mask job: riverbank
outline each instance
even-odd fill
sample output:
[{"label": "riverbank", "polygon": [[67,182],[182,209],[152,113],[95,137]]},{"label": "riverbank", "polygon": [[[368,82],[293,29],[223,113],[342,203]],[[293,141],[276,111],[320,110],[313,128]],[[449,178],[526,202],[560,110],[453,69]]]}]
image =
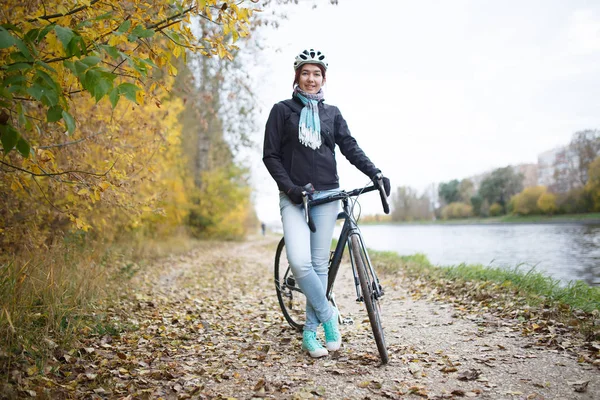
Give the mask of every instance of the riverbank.
[{"label": "riverbank", "polygon": [[[300,352],[300,336],[283,320],[272,284],[272,260],[278,237],[269,235],[242,242],[197,242],[189,252],[165,256],[139,268],[132,269],[130,277],[114,286],[111,301],[97,303],[92,313],[81,317],[76,339],[68,346],[54,343],[45,364],[26,357],[13,364],[1,390],[6,399],[33,396],[44,398],[162,398],[167,399],[250,398],[304,399],[308,398],[347,399],[464,398],[594,399],[600,387],[600,342],[580,332],[581,323],[600,326],[599,316],[545,302],[539,307],[529,305],[518,286],[435,275],[422,256],[399,257],[390,253],[372,253],[387,293],[381,304],[390,363],[381,367],[363,307],[357,303],[348,264],[344,264],[335,292],[343,314],[355,323],[342,326],[343,349],[317,361]],[[560,312],[571,313],[571,323],[557,319]]]},{"label": "riverbank", "polygon": [[511,215],[495,217],[477,218],[476,217],[468,218],[445,220],[440,219],[434,220],[400,221],[376,221],[371,219],[361,223],[373,225],[377,224],[406,225],[481,225],[514,224],[555,224],[572,223],[594,225],[600,225],[600,213],[588,213],[586,214],[576,214],[562,215],[544,216],[540,215],[526,216],[515,216]]}]

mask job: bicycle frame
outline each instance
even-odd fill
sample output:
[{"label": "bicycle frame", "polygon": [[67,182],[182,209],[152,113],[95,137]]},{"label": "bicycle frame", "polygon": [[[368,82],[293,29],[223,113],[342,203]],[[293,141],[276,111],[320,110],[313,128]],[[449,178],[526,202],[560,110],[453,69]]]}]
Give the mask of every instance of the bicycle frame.
[{"label": "bicycle frame", "polygon": [[[383,177],[379,177],[374,185],[348,191],[336,192],[326,197],[312,200],[309,195],[310,188],[305,188],[303,195],[303,201],[305,217],[310,231],[315,232],[316,228],[310,212],[311,207],[342,200],[342,210],[336,218],[344,220],[341,232],[335,250],[330,253],[329,261],[328,280],[326,295],[327,299],[336,307],[333,288],[342,260],[344,249],[348,247],[352,270],[357,296],[356,301],[364,302],[382,364],[386,364],[389,360],[381,321],[379,300],[384,293],[370,259],[363,238],[353,214],[353,198],[370,191],[379,190],[383,208],[385,213],[389,213],[389,206],[383,186]],[[286,240],[282,238],[277,246],[274,271],[275,283],[279,304],[287,321],[293,328],[301,330],[304,325],[302,314],[304,309],[297,302],[301,297],[295,297],[294,292],[302,293],[291,272],[291,267],[281,259]],[[338,314],[339,322],[343,323],[347,321]]]},{"label": "bicycle frame", "polygon": [[352,215],[348,196],[342,199],[342,207],[343,211],[339,213],[337,219],[343,219],[344,223],[335,250],[331,253],[329,267],[327,292],[326,293],[328,299],[332,301],[333,293],[333,288],[341,263],[344,251],[347,245],[349,251],[355,287],[357,295],[357,301],[363,301],[359,281],[356,270],[352,250],[351,237],[356,234],[359,240],[360,246],[362,246],[367,259],[366,262],[368,266],[370,274],[376,284],[374,289],[377,299],[383,295],[378,278],[373,268],[363,239],[356,222]]}]

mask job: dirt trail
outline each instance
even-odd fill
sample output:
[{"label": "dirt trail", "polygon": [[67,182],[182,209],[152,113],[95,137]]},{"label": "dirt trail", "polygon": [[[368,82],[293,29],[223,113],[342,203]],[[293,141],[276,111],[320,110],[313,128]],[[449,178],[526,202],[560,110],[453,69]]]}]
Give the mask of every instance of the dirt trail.
[{"label": "dirt trail", "polygon": [[278,237],[256,237],[244,243],[207,242],[187,255],[163,260],[134,278],[132,289],[124,294],[117,307],[108,310],[107,319],[124,330],[118,335],[97,335],[86,338],[84,356],[63,368],[73,371],[49,390],[65,397],[197,399],[212,398],[353,399],[455,398],[470,397],[490,399],[600,399],[600,370],[591,364],[580,363],[571,355],[533,346],[531,338],[522,337],[513,321],[499,320],[490,315],[476,315],[451,305],[424,298],[412,299],[398,276],[384,278],[386,296],[382,304],[390,361],[385,367],[380,365],[363,306],[355,303],[354,288],[349,284],[348,268],[341,272],[343,279],[335,288],[342,313],[353,318],[355,324],[342,326],[344,341],[341,350],[325,358],[314,360],[300,352],[300,335],[291,329],[282,318],[272,284],[272,261]]}]

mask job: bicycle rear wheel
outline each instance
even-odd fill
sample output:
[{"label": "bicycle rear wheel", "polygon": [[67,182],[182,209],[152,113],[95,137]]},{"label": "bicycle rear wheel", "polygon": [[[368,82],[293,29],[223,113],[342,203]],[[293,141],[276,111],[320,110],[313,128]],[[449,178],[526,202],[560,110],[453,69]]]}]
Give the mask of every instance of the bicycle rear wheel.
[{"label": "bicycle rear wheel", "polygon": [[284,316],[286,320],[291,326],[299,331],[303,330],[306,317],[306,298],[300,289],[294,277],[288,262],[285,247],[285,241],[283,237],[278,245],[276,252],[274,268],[274,279],[278,300]]},{"label": "bicycle rear wheel", "polygon": [[365,250],[357,235],[351,235],[352,253],[356,270],[358,275],[364,302],[369,318],[374,337],[382,363],[387,364],[388,360],[388,356],[381,319],[379,302],[375,294],[375,287],[378,283],[374,279],[370,271],[368,258],[366,257]]}]

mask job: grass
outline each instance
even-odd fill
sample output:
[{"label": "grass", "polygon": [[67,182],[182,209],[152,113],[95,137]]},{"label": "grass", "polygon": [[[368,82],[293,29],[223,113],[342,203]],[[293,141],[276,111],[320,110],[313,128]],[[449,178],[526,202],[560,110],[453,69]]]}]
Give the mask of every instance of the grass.
[{"label": "grass", "polygon": [[463,264],[451,267],[438,267],[431,264],[425,255],[417,254],[410,256],[401,256],[393,252],[369,251],[377,270],[383,273],[398,274],[406,278],[411,289],[423,286],[428,291],[435,289],[455,299],[468,299],[465,304],[481,309],[495,308],[502,315],[511,318],[518,316],[519,319],[530,318],[533,314],[528,310],[537,310],[537,315],[558,321],[566,326],[571,326],[589,340],[600,340],[600,329],[595,325],[600,319],[600,287],[593,287],[581,281],[573,281],[566,284],[532,269],[524,270],[518,266],[511,269]]},{"label": "grass", "polygon": [[450,279],[458,279],[495,282],[507,286],[512,286],[527,294],[531,298],[533,305],[540,305],[535,303],[549,301],[566,305],[587,312],[592,312],[600,309],[600,288],[591,286],[581,281],[572,281],[565,285],[561,282],[534,270],[524,271],[517,267],[513,269],[491,268],[478,265],[461,265],[454,267],[443,267],[444,275]]},{"label": "grass", "polygon": [[0,334],[3,339],[0,343],[0,376],[11,370],[11,363],[24,361],[39,366],[38,371],[43,371],[43,366],[53,347],[69,345],[78,334],[79,329],[91,324],[92,332],[108,334],[122,328],[105,325],[91,317],[93,305],[101,300],[108,299],[146,263],[169,254],[181,254],[193,248],[197,242],[182,234],[159,240],[130,236],[119,245],[107,246],[87,240],[83,234],[75,234],[65,238],[63,242],[50,248],[40,249],[33,253],[13,255],[0,261]]},{"label": "grass", "polygon": [[600,213],[587,213],[585,214],[570,214],[547,216],[534,215],[528,216],[519,216],[509,215],[498,218],[500,222],[512,222],[533,223],[556,222],[570,222],[593,221],[600,221]]},{"label": "grass", "polygon": [[[369,254],[376,266],[377,270],[390,274],[405,273],[410,276],[432,281],[443,279],[467,281],[494,282],[506,288],[512,288],[517,290],[528,298],[529,303],[536,306],[544,302],[554,302],[560,305],[564,305],[590,313],[595,311],[600,312],[600,287],[591,286],[581,281],[572,281],[565,284],[542,273],[532,268],[525,270],[518,266],[511,269],[496,267],[488,267],[481,265],[468,265],[464,264],[448,267],[438,267],[431,264],[426,255],[419,253],[408,256],[403,256],[391,251],[377,251],[370,249]],[[333,249],[337,243],[335,239],[331,248]]]},{"label": "grass", "polygon": [[410,276],[434,280],[442,278],[451,280],[493,282],[497,283],[504,287],[517,289],[520,293],[526,295],[532,305],[538,305],[542,302],[553,302],[564,305],[590,313],[595,310],[600,311],[600,287],[591,286],[581,281],[572,281],[566,284],[532,269],[524,270],[517,266],[511,269],[462,264],[450,267],[434,267],[422,253],[410,256],[401,256],[391,252],[369,251],[378,269],[388,273],[397,273],[402,270]]},{"label": "grass", "polygon": [[[483,218],[477,217],[459,219],[443,220],[425,220],[401,222],[385,222],[391,224],[421,224],[425,225],[434,224],[487,224],[510,223],[554,223],[577,222],[596,222],[600,223],[600,213],[587,213],[583,214],[566,214],[549,216],[539,215],[524,216],[510,215]],[[382,222],[369,221],[370,224],[381,224]]]}]

